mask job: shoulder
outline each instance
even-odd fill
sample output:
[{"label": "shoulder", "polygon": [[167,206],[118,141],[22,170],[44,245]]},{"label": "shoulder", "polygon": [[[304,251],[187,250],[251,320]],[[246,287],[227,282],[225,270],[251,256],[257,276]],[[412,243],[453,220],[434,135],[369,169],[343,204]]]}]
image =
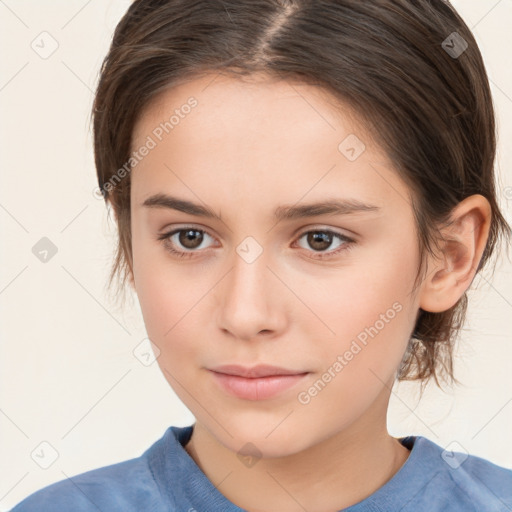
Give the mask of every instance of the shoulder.
[{"label": "shoulder", "polygon": [[462,453],[460,456],[460,467],[450,468],[450,474],[452,479],[458,486],[467,490],[469,495],[473,494],[470,490],[476,491],[475,497],[484,497],[490,500],[500,499],[512,507],[512,470],[495,464],[490,461],[474,455],[470,455]]},{"label": "shoulder", "polygon": [[447,499],[449,498],[452,505],[459,500],[465,504],[465,511],[473,511],[500,512],[506,510],[512,510],[512,470],[495,464],[488,460],[468,453],[460,444],[454,443],[445,449],[433,442],[423,437],[419,437],[415,440],[423,447],[422,453],[430,452],[431,459],[438,461],[432,466],[439,491],[443,489]]},{"label": "shoulder", "polygon": [[107,510],[111,512],[133,512],[141,510],[159,510],[159,490],[153,478],[147,462],[146,453],[140,457],[95,469],[61,480],[39,490],[30,495],[13,508],[11,512],[86,512],[102,510]]}]

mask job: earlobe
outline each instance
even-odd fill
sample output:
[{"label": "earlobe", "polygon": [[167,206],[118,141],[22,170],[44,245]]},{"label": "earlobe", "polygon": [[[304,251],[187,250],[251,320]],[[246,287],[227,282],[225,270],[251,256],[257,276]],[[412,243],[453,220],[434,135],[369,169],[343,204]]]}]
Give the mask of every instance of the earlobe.
[{"label": "earlobe", "polygon": [[441,230],[442,238],[440,245],[442,249],[442,254],[429,261],[429,270],[423,282],[419,305],[421,309],[431,312],[443,312],[453,307],[468,288],[473,280],[488,239],[492,211],[486,198],[480,195],[474,195],[465,199],[454,209],[449,226]]}]

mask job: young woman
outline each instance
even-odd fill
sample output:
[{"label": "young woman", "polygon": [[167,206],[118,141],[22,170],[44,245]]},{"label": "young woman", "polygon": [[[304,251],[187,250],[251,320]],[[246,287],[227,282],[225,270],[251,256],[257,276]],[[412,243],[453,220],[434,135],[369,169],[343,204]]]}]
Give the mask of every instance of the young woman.
[{"label": "young woman", "polygon": [[116,215],[120,240],[112,276],[135,289],[161,372],[197,420],[187,428],[172,427],[139,457],[84,473],[46,487],[25,499],[13,512],[82,511],[276,512],[389,511],[512,511],[512,471],[460,451],[447,450],[423,436],[391,437],[385,421],[392,385],[397,380],[454,380],[451,351],[465,315],[468,287],[491,258],[502,236],[509,242],[510,228],[499,209],[494,182],[495,122],[489,85],[481,55],[470,30],[448,2],[437,0],[135,0],[119,24],[102,68],[94,106],[94,148],[100,190]]}]

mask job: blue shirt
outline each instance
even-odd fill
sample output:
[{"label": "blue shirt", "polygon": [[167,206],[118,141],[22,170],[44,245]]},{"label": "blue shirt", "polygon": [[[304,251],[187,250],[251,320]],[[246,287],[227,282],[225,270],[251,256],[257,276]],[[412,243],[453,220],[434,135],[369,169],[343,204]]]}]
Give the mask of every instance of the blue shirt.
[{"label": "blue shirt", "polygon": [[[89,471],[52,484],[33,493],[16,506],[11,512],[210,512],[244,512],[220,493],[183,448],[192,435],[193,425],[186,427],[169,427],[162,436],[139,457]],[[498,466],[482,458],[457,452],[448,452],[433,442],[421,436],[407,436],[399,441],[412,452],[397,473],[383,486],[364,500],[343,510],[344,512],[512,512],[512,470]]]}]

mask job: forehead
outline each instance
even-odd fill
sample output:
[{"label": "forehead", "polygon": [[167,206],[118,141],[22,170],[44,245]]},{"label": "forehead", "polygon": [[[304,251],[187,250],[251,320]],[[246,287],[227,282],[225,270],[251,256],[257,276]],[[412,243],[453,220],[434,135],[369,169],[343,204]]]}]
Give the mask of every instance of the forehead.
[{"label": "forehead", "polygon": [[132,174],[132,185],[139,200],[169,190],[182,192],[192,201],[202,196],[208,204],[218,204],[207,196],[214,189],[217,198],[229,200],[230,192],[237,191],[237,197],[258,198],[261,205],[265,194],[274,209],[278,195],[286,203],[293,203],[304,197],[309,201],[320,199],[338,190],[340,197],[356,197],[363,201],[382,204],[399,196],[407,202],[408,191],[397,175],[385,153],[370,138],[354,111],[347,105],[343,105],[321,88],[303,83],[260,76],[242,79],[228,75],[208,74],[166,90],[145,108],[134,129],[131,150],[136,151],[150,138],[155,142],[154,148],[138,163]]},{"label": "forehead", "polygon": [[[350,105],[342,103],[322,88],[291,79],[283,80],[263,74],[240,77],[224,74],[207,73],[165,90],[146,106],[134,128],[134,142],[145,136],[161,122],[169,119],[173,113],[178,114],[172,122],[172,131],[176,134],[179,124],[186,124],[188,129],[209,140],[222,139],[232,135],[239,140],[241,134],[254,140],[268,141],[268,135],[277,142],[296,141],[296,147],[317,134],[316,138],[327,132],[358,132],[361,138],[368,139],[364,125]],[[192,100],[195,104],[191,109],[188,105]]]}]

